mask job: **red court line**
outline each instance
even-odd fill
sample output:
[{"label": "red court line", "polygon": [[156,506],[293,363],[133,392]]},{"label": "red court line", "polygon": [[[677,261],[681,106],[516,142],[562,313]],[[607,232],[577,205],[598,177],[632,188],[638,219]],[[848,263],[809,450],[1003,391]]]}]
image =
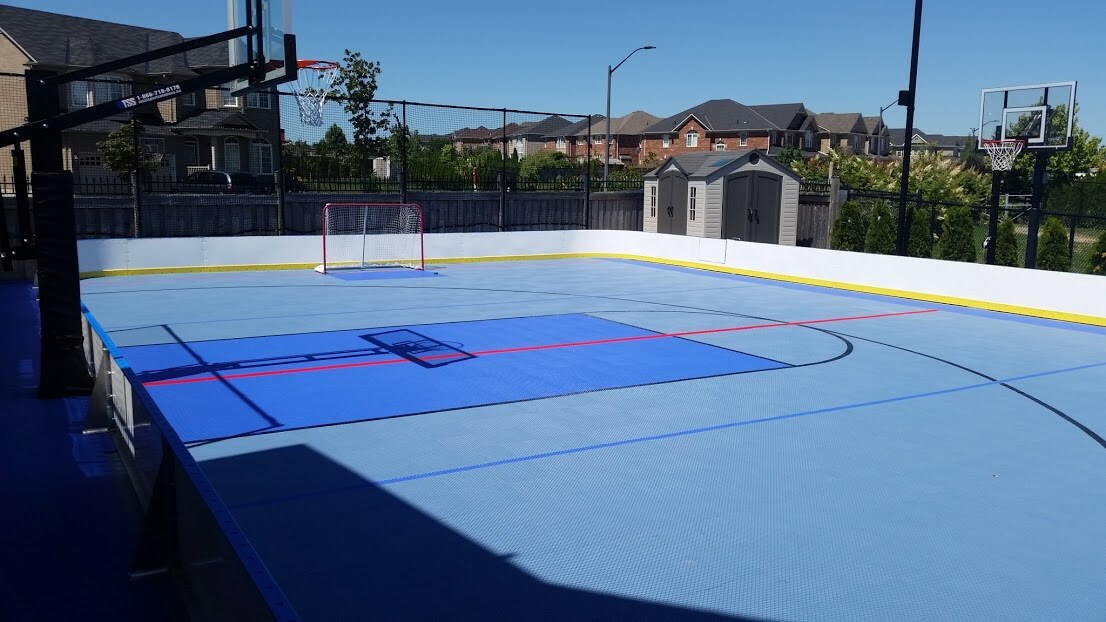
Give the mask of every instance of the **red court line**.
[{"label": "red court line", "polygon": [[[668,333],[661,333],[593,340],[493,349],[467,353],[451,353],[425,356],[420,359],[429,361],[472,356],[481,356],[599,345],[732,332],[793,326],[798,326],[914,315],[937,312],[936,308],[909,311],[786,322],[779,322],[731,327],[706,329]],[[143,386],[165,386],[225,380],[243,379],[301,373],[409,363],[405,357],[372,361],[365,361],[278,370],[273,370],[188,378],[169,379],[146,382]]]}]

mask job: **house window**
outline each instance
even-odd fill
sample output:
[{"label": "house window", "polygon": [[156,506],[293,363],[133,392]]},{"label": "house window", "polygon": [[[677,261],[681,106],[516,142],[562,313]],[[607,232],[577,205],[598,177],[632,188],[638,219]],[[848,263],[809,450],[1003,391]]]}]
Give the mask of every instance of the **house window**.
[{"label": "house window", "polygon": [[556,140],[556,145],[557,149],[563,151],[566,147],[566,139],[563,137],[558,137]]},{"label": "house window", "polygon": [[814,144],[814,136],[813,132],[807,130],[804,135],[804,147],[808,149],[813,148]]},{"label": "house window", "polygon": [[596,136],[593,136],[593,144],[597,145],[601,145],[603,141],[603,136],[598,135],[594,135]]},{"label": "house window", "polygon": [[697,194],[697,187],[693,186],[689,188],[688,205],[688,219],[692,221],[696,220]]},{"label": "house window", "polygon": [[199,144],[197,139],[187,139],[184,143],[183,150],[186,166],[194,166],[199,165]]},{"label": "house window", "polygon": [[656,185],[650,186],[650,218],[656,218],[657,214],[656,210],[657,204],[657,193],[658,189]]},{"label": "house window", "polygon": [[854,153],[860,153],[861,138],[858,136],[853,136],[851,142],[851,147]]},{"label": "house window", "polygon": [[152,153],[165,154],[165,140],[162,138],[154,138],[142,137],[140,140],[140,148],[145,153]]},{"label": "house window", "polygon": [[726,146],[724,142],[720,141],[714,144],[714,151],[718,151],[721,152],[726,150]]},{"label": "house window", "polygon": [[103,165],[102,155],[98,152],[90,152],[86,153],[81,153],[77,156],[76,163],[78,169],[83,168],[102,167]]},{"label": "house window", "polygon": [[239,107],[240,105],[238,96],[231,96],[230,85],[225,85],[221,91],[222,101],[222,106],[227,107]]},{"label": "house window", "polygon": [[698,141],[698,134],[695,130],[691,130],[686,133],[685,137],[685,141],[686,147],[697,147]]},{"label": "house window", "polygon": [[743,132],[739,134],[739,146],[747,146],[748,142],[748,132]]},{"label": "house window", "polygon": [[272,145],[267,141],[263,139],[258,139],[253,142],[253,151],[251,155],[251,171],[255,174],[263,174],[268,175],[273,173],[273,168]]},{"label": "house window", "polygon": [[662,148],[669,148],[670,146],[670,135],[666,134],[662,136]]},{"label": "house window", "polygon": [[182,104],[188,106],[196,106],[196,92],[191,92],[182,96]]},{"label": "house window", "polygon": [[270,93],[262,91],[248,93],[246,97],[247,107],[261,109],[271,109],[271,97]]},{"label": "house window", "polygon": [[224,144],[224,170],[228,172],[237,172],[241,171],[241,160],[240,143],[238,138],[232,136],[225,139]]},{"label": "house window", "polygon": [[578,137],[576,140],[576,144],[579,145],[585,145],[587,141],[586,142],[586,138],[582,137]]},{"label": "house window", "polygon": [[99,78],[94,81],[74,81],[70,87],[70,104],[72,108],[84,108],[90,106],[120,99],[130,94],[130,85],[123,82],[118,78]]}]

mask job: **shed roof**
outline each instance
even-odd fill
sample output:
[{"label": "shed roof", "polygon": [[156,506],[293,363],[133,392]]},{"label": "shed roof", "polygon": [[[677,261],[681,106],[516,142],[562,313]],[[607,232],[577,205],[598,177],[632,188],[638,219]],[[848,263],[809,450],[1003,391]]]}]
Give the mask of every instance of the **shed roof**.
[{"label": "shed roof", "polygon": [[710,178],[741,166],[755,153],[763,161],[771,163],[778,171],[798,180],[798,175],[772,158],[761,153],[755,149],[744,149],[730,152],[696,152],[672,156],[663,161],[659,166],[645,175],[646,179],[656,179],[662,171],[673,165],[683,172],[689,179],[701,180]]}]

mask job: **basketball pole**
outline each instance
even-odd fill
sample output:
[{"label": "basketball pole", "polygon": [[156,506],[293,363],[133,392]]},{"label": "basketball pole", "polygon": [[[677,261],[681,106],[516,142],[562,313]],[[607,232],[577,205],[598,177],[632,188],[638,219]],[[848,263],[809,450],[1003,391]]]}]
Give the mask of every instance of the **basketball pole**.
[{"label": "basketball pole", "polygon": [[1039,233],[1041,205],[1043,201],[1045,174],[1050,154],[1043,150],[1038,150],[1035,155],[1034,167],[1032,177],[1032,194],[1029,212],[1028,228],[1025,263],[1025,268],[1035,268]]},{"label": "basketball pole", "polygon": [[912,147],[911,142],[914,129],[913,127],[916,97],[916,90],[920,35],[923,0],[916,0],[913,27],[913,35],[908,90],[899,92],[899,105],[906,107],[906,125],[904,133],[904,148],[900,189],[900,197],[898,217],[897,248],[897,254],[905,257],[907,248],[907,199],[909,191],[909,178]]},{"label": "basketball pole", "polygon": [[994,265],[996,261],[996,251],[999,199],[1000,199],[1002,178],[1003,173],[998,170],[992,170],[992,181],[987,235],[988,243],[986,249],[986,263],[990,265]]}]

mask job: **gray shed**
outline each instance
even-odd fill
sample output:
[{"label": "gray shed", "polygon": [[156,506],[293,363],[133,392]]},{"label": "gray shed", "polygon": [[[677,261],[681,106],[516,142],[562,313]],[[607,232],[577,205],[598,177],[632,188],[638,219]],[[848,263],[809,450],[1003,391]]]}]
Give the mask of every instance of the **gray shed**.
[{"label": "gray shed", "polygon": [[795,245],[799,191],[799,176],[787,167],[755,150],[731,152],[699,152],[668,157],[659,167],[644,176],[644,231],[712,238],[732,239]]}]

